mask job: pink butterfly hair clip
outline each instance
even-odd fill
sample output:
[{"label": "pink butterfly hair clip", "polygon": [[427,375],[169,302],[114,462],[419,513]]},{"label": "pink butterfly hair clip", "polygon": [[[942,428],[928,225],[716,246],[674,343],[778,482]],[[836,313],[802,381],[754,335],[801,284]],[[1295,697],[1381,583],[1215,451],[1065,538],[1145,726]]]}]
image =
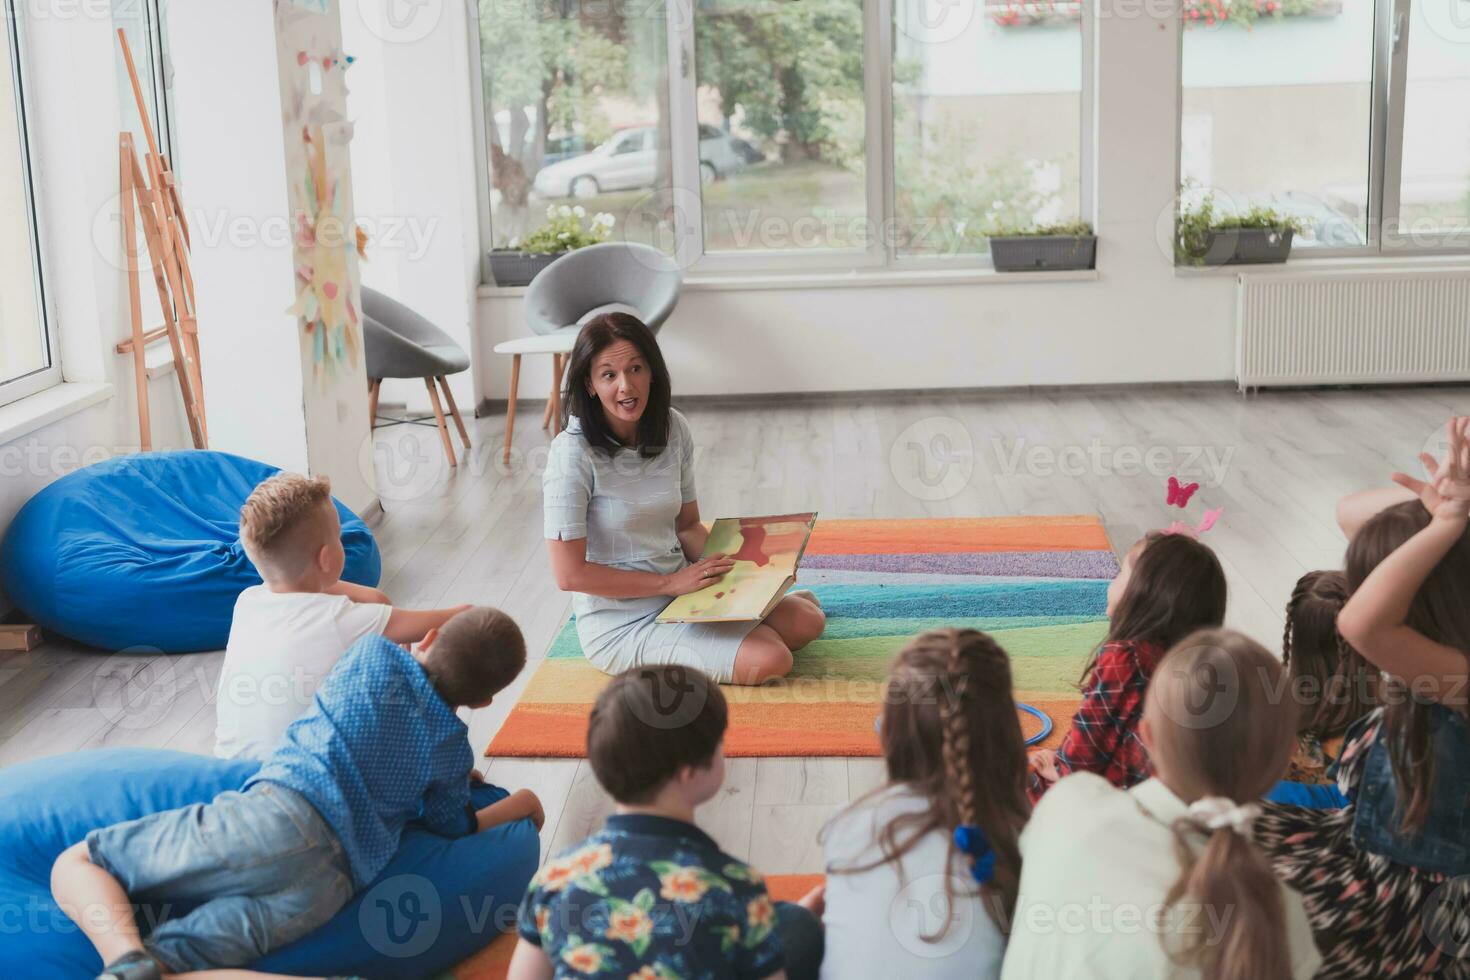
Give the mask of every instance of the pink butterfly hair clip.
[{"label": "pink butterfly hair clip", "polygon": [[1182,485],[1176,476],[1170,476],[1167,485],[1167,504],[1182,508],[1186,507],[1193,494],[1200,488],[1200,484],[1196,482]]},{"label": "pink butterfly hair clip", "polygon": [[1166,535],[1180,534],[1195,538],[1212,529],[1223,512],[1223,507],[1205,511],[1200,522],[1196,527],[1176,520],[1161,532]]}]

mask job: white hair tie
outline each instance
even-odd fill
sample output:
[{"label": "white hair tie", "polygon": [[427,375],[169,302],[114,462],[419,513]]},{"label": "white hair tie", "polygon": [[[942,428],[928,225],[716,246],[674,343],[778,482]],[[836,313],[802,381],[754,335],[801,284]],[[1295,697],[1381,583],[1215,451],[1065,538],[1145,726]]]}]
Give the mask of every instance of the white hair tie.
[{"label": "white hair tie", "polygon": [[1188,815],[1191,820],[1208,830],[1229,829],[1246,838],[1250,837],[1254,823],[1261,813],[1261,808],[1255,803],[1237,804],[1226,797],[1202,797],[1188,806]]}]

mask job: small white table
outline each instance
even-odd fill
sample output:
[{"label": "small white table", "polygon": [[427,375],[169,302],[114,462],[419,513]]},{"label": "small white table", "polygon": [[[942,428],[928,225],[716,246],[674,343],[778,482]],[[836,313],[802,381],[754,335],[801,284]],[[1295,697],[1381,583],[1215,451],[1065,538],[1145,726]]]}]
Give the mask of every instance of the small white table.
[{"label": "small white table", "polygon": [[513,360],[508,402],[503,462],[508,463],[510,457],[520,369],[522,356],[529,354],[551,354],[553,359],[552,384],[542,425],[543,429],[551,425],[553,436],[559,432],[560,416],[560,394],[567,358],[575,344],[581,326],[569,326],[548,334],[518,338],[498,344],[493,348],[495,354],[511,355]]}]

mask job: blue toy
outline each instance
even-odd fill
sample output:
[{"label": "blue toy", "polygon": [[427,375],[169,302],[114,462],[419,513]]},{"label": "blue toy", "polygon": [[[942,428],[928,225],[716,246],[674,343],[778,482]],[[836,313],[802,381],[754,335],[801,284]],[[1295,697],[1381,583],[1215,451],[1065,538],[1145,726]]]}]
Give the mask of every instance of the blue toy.
[{"label": "blue toy", "polygon": [[[0,928],[0,976],[46,978],[92,977],[104,966],[88,940],[52,900],[49,887],[50,868],[59,854],[93,829],[158,811],[210,800],[222,791],[239,788],[258,765],[163,750],[118,748],[76,752],[5,768],[0,774]],[[399,851],[377,880],[320,929],[252,964],[254,969],[293,975],[353,975],[385,980],[434,976],[476,952],[514,923],[515,912],[539,861],[539,839],[533,824],[524,820],[451,841],[412,826],[404,835]],[[507,791],[486,785],[473,789],[475,806],[483,807],[505,796]],[[150,908],[140,909],[140,924],[146,932]]]},{"label": "blue toy", "polygon": [[[11,523],[0,547],[0,588],[33,621],[54,632],[103,649],[149,648],[168,653],[220,649],[226,645],[234,604],[241,591],[262,581],[238,540],[239,511],[254,486],[279,470],[262,463],[220,452],[189,450],[131,455],[97,463],[55,481],[28,501]],[[380,557],[370,529],[338,501],[346,559],[343,580],[375,587],[381,572]]]}]

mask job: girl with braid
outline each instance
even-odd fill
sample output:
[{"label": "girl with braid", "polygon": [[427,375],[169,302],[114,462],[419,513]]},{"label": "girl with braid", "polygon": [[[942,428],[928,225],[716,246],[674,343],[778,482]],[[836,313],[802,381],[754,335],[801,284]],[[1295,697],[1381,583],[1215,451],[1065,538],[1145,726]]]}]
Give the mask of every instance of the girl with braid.
[{"label": "girl with braid", "polygon": [[1210,629],[1187,636],[1166,654],[1149,684],[1140,730],[1156,776],[1126,791],[1091,773],[1078,773],[1060,781],[1039,803],[1019,842],[1023,864],[1021,894],[1002,975],[1005,980],[1041,977],[1166,978],[1173,980],[1271,980],[1311,977],[1321,962],[1301,897],[1280,882],[1253,837],[1260,797],[1281,775],[1293,750],[1297,711],[1290,699],[1279,696],[1286,680],[1280,663],[1259,644],[1232,630]]},{"label": "girl with braid", "polygon": [[1379,673],[1343,638],[1337,628],[1337,616],[1348,598],[1347,579],[1340,571],[1311,571],[1300,577],[1286,608],[1282,661],[1289,671],[1291,697],[1300,708],[1296,749],[1284,779],[1266,798],[1271,801],[1321,807],[1341,807],[1346,801],[1328,773],[1339,755],[1346,730],[1374,707]]},{"label": "girl with braid", "polygon": [[973,630],[943,629],[918,635],[898,655],[886,683],[880,735],[888,777],[886,784],[854,802],[827,825],[822,835],[827,871],[825,911],[826,954],[820,975],[827,980],[848,980],[855,977],[899,977],[910,980],[997,978],[1021,872],[1017,838],[1031,810],[1025,794],[1025,746],[1013,698],[1009,656],[989,635]]}]

